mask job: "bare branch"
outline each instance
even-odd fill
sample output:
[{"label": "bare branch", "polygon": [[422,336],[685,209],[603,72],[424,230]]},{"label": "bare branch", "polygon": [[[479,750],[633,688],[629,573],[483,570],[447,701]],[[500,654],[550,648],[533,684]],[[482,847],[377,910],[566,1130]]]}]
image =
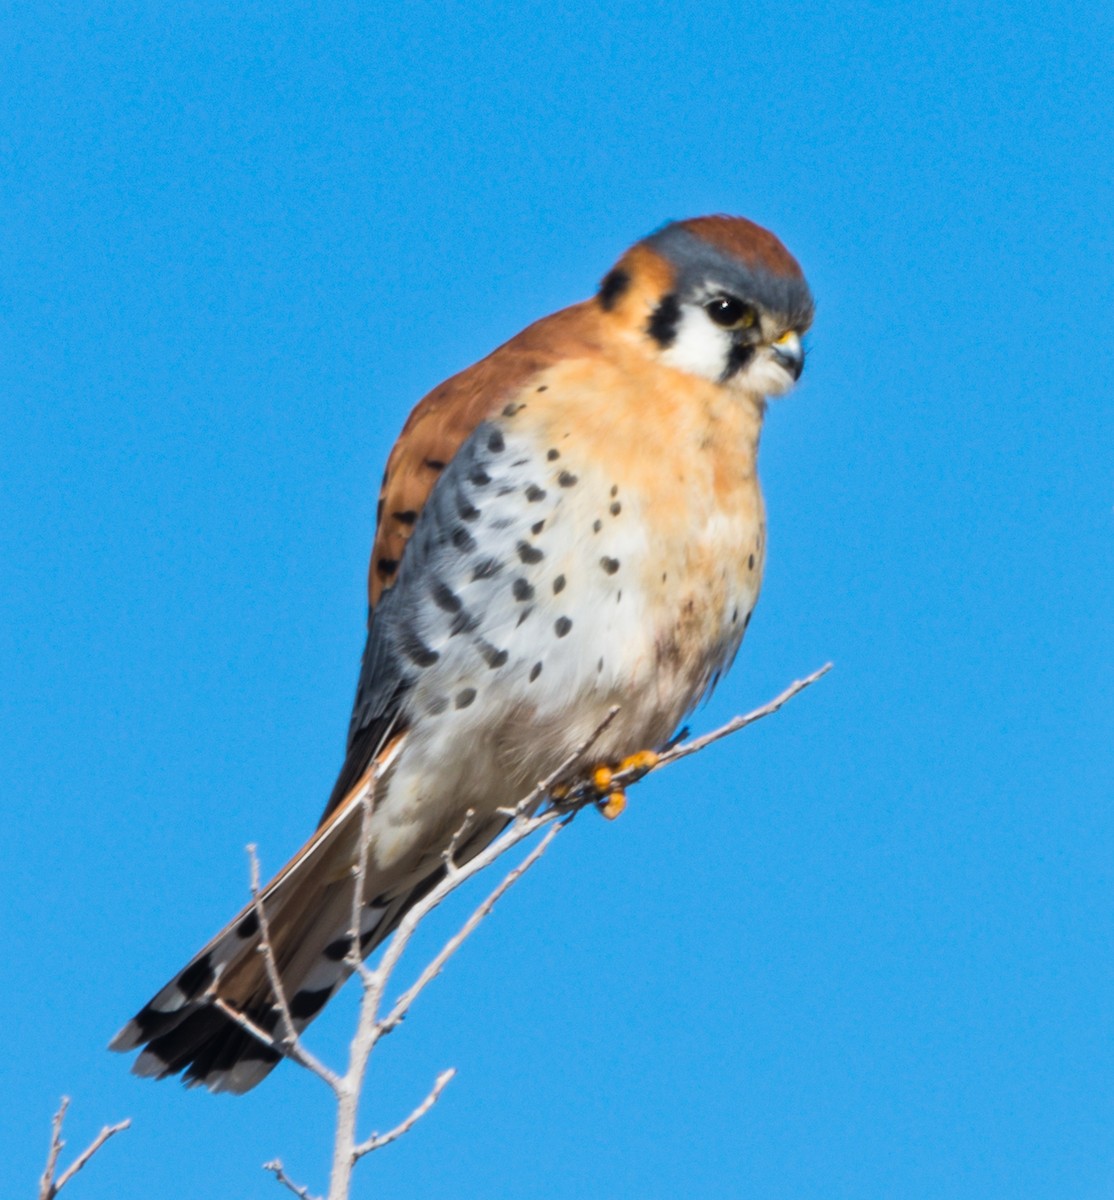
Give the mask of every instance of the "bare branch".
[{"label": "bare branch", "polygon": [[263,1169],[273,1173],[277,1181],[303,1200],[320,1200],[310,1192],[307,1187],[296,1184],[286,1176],[282,1162],[277,1158],[262,1165]]},{"label": "bare branch", "polygon": [[360,977],[366,989],[370,981],[371,973],[364,960],[361,945],[361,915],[363,907],[370,850],[370,828],[374,807],[374,797],[380,769],[378,765],[372,772],[360,797],[361,821],[358,858],[353,871],[353,887],[352,912],[349,933],[350,942],[344,962]]},{"label": "bare branch", "polygon": [[55,1175],[59,1156],[65,1144],[61,1137],[62,1124],[70,1102],[68,1097],[63,1097],[59,1108],[52,1121],[51,1143],[46,1166],[40,1182],[39,1200],[53,1200],[66,1185],[93,1157],[110,1138],[130,1127],[130,1117],[110,1126],[105,1126],[91,1143],[56,1180]]},{"label": "bare branch", "polygon": [[51,1131],[51,1141],[46,1166],[40,1182],[40,1200],[48,1200],[57,1193],[54,1184],[54,1178],[58,1159],[64,1144],[61,1138],[61,1132],[64,1118],[70,1102],[69,1096],[62,1096],[59,1109],[53,1117]]},{"label": "bare branch", "polygon": [[[353,1165],[362,1157],[401,1137],[429,1112],[456,1071],[444,1070],[423,1102],[393,1129],[357,1143],[355,1135],[358,1108],[372,1051],[380,1038],[401,1024],[413,1003],[509,889],[540,859],[558,833],[584,807],[599,802],[599,792],[582,778],[570,788],[556,789],[581,767],[586,754],[619,712],[614,706],[596,729],[548,777],[538,782],[517,804],[496,811],[508,821],[502,832],[464,864],[457,864],[457,853],[476,820],[470,809],[442,855],[445,871],[439,883],[405,912],[385,946],[374,971],[363,961],[360,920],[367,878],[376,783],[388,760],[381,760],[360,797],[361,822],[359,853],[352,872],[354,887],[349,947],[345,963],[360,975],[363,991],[355,1034],[350,1044],[348,1069],[339,1077],[305,1052],[296,1037],[276,1040],[247,1018],[217,1001],[223,1011],[257,1038],[318,1074],[330,1084],[337,1098],[337,1120],[328,1200],[348,1200]],[[385,1017],[378,1016],[386,986],[422,920],[459,887],[545,827],[546,833],[519,864],[511,869],[399,997]],[[792,685],[768,703],[694,740],[671,747],[658,757],[610,776],[615,787],[626,788],[648,773],[685,758],[775,712],[831,669],[831,663]],[[302,1200],[316,1200],[306,1189],[290,1182],[277,1159],[265,1167]],[[260,916],[261,936],[269,942],[258,897],[258,868],[253,856],[253,898]],[[285,1027],[292,1031],[289,1011],[283,1003]],[[275,968],[271,984],[280,995]],[[269,977],[275,963],[270,953]]]},{"label": "bare branch", "polygon": [[336,1093],[340,1083],[339,1077],[306,1048],[298,1037],[291,1043],[282,1042],[219,996],[214,995],[209,999],[212,1004],[238,1026],[264,1045],[308,1070],[319,1078]]},{"label": "bare branch", "polygon": [[[389,1032],[401,1022],[416,998],[437,975],[484,918],[488,915],[505,892],[535,864],[564,825],[563,821],[552,825],[545,836],[523,861],[505,876],[499,884],[471,914],[463,926],[442,948],[423,970],[416,981],[399,997],[390,1013],[379,1024],[380,1033]],[[483,869],[486,863],[473,867],[475,859],[460,870],[469,870],[469,877]],[[533,817],[530,824],[539,829],[544,821]],[[525,836],[535,831],[531,828]]]},{"label": "bare branch", "polygon": [[250,862],[250,882],[252,902],[259,927],[260,944],[258,948],[264,959],[267,976],[279,1010],[282,1035],[278,1040],[278,1047],[285,1057],[288,1049],[296,1045],[298,1038],[279,971],[270,936],[268,921],[260,892],[260,867],[254,842],[246,847]]},{"label": "bare branch", "polygon": [[717,741],[777,712],[790,700],[817,681],[833,669],[834,664],[830,662],[803,679],[796,681],[768,703],[744,715],[736,717],[719,728],[693,740],[678,745],[661,755],[653,771],[696,753]]},{"label": "bare branch", "polygon": [[463,820],[442,855],[442,859],[447,874],[451,874],[458,870],[455,857],[460,844],[464,836],[470,829],[475,817],[475,809],[469,808],[466,812]]},{"label": "bare branch", "polygon": [[365,1155],[381,1148],[392,1142],[410,1130],[436,1103],[444,1089],[456,1074],[456,1068],[449,1068],[439,1075],[430,1092],[417,1108],[394,1128],[382,1135],[373,1134],[369,1139],[353,1148],[353,1162]]}]

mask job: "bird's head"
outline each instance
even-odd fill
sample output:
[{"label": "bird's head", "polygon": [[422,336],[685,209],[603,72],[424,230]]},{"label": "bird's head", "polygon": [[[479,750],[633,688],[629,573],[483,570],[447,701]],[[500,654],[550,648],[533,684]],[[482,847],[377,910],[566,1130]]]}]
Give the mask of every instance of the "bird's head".
[{"label": "bird's head", "polygon": [[742,217],[710,216],[670,223],[632,247],[603,279],[596,301],[625,333],[670,366],[756,397],[779,396],[791,390],[805,364],[802,336],[812,321],[813,301],[799,264],[772,233]]}]

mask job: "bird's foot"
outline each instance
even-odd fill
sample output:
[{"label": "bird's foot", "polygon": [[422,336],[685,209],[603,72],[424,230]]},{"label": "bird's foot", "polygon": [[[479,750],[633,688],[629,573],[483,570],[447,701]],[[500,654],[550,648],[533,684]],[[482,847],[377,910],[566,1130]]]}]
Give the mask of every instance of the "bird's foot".
[{"label": "bird's foot", "polygon": [[636,782],[655,767],[659,760],[659,754],[650,750],[643,750],[625,758],[616,765],[601,764],[591,772],[590,783],[597,796],[597,808],[606,819],[613,820],[623,812],[627,804],[625,788]]}]

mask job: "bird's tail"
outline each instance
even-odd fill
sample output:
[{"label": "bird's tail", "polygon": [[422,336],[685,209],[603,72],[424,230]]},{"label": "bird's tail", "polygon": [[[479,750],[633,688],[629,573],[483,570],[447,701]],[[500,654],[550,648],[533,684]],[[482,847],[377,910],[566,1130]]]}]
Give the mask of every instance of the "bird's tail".
[{"label": "bird's tail", "polygon": [[[256,907],[249,903],[111,1040],[110,1049],[125,1052],[142,1048],[133,1068],[137,1074],[159,1078],[181,1073],[187,1085],[203,1085],[214,1091],[246,1092],[260,1082],[280,1060],[280,1054],[235,1020],[223,1006],[235,1011],[277,1039],[282,1036],[280,1010],[266,971]],[[353,919],[354,865],[359,848],[366,778],[356,786],[303,847],[259,894],[283,991],[296,1030],[301,1033],[351,973],[348,957]],[[423,869],[392,880],[369,878],[360,912],[360,950],[367,955],[392,932],[409,907],[438,883],[444,867],[436,858]]]}]

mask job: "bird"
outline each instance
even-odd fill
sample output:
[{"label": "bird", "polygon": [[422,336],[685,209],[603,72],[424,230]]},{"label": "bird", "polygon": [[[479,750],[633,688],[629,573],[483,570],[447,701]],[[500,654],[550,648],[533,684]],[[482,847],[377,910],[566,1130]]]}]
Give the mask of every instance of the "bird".
[{"label": "bird", "polygon": [[[461,860],[479,852],[507,825],[507,809],[593,736],[613,707],[619,709],[591,749],[593,762],[612,763],[662,747],[735,659],[758,598],[766,557],[766,514],[757,472],[758,445],[768,399],[788,393],[801,375],[814,304],[800,265],[774,234],[742,216],[714,215],[668,222],[624,252],[590,298],[544,317],[426,395],[411,412],[385,464],[368,576],[368,628],[342,766],[315,832],[259,895],[294,1028],[303,1030],[351,974],[355,911],[359,910],[359,952],[368,956],[443,876],[445,848],[472,812]],[[134,1072],[242,1094],[260,1082],[283,1056],[230,1017],[223,1004],[270,1032],[281,1016],[260,951],[258,910],[249,903],[125,1025],[110,1044],[117,1051],[139,1050]],[[354,896],[364,796],[375,776],[363,896]]]}]

